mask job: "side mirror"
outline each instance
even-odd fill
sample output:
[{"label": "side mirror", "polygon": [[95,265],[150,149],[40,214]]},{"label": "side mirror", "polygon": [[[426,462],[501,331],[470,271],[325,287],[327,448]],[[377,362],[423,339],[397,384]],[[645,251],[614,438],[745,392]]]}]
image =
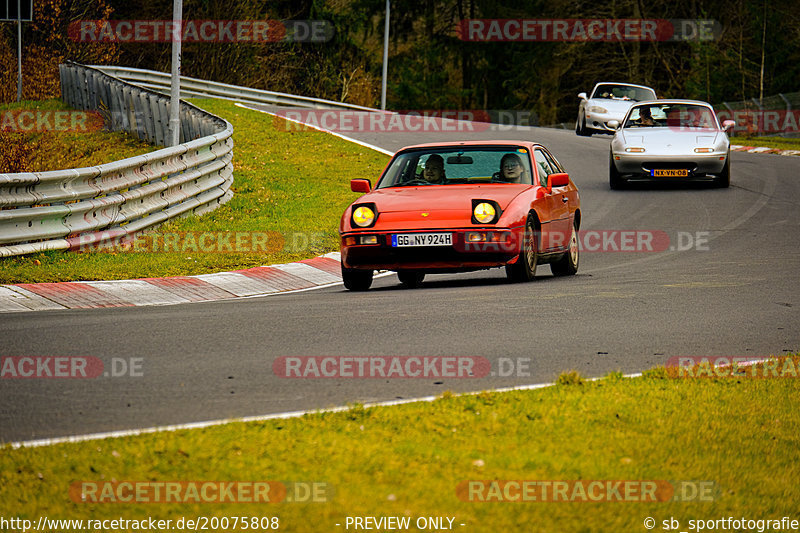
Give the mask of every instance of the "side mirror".
[{"label": "side mirror", "polygon": [[607,122],[607,125],[611,128],[616,130],[617,129],[620,127],[620,122],[616,120],[611,120]]},{"label": "side mirror", "polygon": [[368,193],[371,191],[371,184],[370,180],[366,179],[352,179],[350,183],[351,192]]},{"label": "side mirror", "polygon": [[550,188],[561,187],[567,186],[569,183],[569,173],[556,173],[548,176],[548,184]]},{"label": "side mirror", "polygon": [[723,131],[727,131],[731,129],[736,125],[735,121],[731,120],[727,120],[723,121]]},{"label": "side mirror", "polygon": [[578,98],[585,100],[589,99],[588,98],[586,93],[584,92],[582,92],[578,94]]}]

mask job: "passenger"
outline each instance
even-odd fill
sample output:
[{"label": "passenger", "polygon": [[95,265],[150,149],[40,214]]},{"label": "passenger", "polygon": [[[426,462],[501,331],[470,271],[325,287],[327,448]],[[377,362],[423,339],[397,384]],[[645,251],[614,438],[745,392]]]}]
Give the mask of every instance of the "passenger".
[{"label": "passenger", "polygon": [[516,183],[531,183],[527,177],[527,173],[523,165],[522,160],[518,154],[505,154],[501,159],[499,172],[494,174],[491,182]]}]

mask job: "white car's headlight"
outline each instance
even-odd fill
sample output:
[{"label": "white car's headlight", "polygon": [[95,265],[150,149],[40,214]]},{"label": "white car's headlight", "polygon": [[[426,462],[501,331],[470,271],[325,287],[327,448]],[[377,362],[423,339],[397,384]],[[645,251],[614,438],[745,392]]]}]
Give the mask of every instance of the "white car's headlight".
[{"label": "white car's headlight", "polygon": [[592,113],[599,113],[604,114],[608,112],[605,108],[598,106],[591,106],[589,110]]},{"label": "white car's headlight", "polygon": [[713,152],[713,148],[703,147],[699,148],[695,148],[694,151],[694,152],[699,153],[709,153]]},{"label": "white car's headlight", "polygon": [[645,149],[641,147],[629,147],[624,149],[626,150],[624,151],[631,153],[641,153],[645,152]]}]

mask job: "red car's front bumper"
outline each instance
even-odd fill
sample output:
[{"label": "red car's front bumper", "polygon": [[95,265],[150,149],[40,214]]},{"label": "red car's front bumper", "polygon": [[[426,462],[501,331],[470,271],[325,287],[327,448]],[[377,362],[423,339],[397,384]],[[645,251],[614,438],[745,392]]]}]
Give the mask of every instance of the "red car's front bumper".
[{"label": "red car's front bumper", "polygon": [[[441,230],[377,232],[361,231],[341,234],[341,257],[343,267],[357,269],[390,270],[410,269],[419,270],[448,272],[471,270],[501,266],[514,262],[518,258],[520,249],[520,232],[507,228],[470,228]],[[400,233],[451,233],[453,244],[446,246],[392,247],[392,236]],[[362,236],[377,236],[377,244],[357,244]],[[468,236],[484,235],[486,241],[468,242]]]}]

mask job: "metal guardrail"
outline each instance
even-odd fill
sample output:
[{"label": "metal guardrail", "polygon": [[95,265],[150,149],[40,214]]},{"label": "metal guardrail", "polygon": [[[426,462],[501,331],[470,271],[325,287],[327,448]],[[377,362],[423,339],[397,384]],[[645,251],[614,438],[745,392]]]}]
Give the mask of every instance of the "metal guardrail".
[{"label": "metal guardrail", "polygon": [[[181,76],[181,97],[209,97],[232,100],[244,103],[254,103],[325,109],[336,108],[350,109],[375,112],[380,110],[372,108],[328,100],[250,88]],[[170,88],[170,74],[156,71],[135,68],[99,65],[93,67],[106,73],[147,88],[158,91],[168,93]]]},{"label": "metal guardrail", "polygon": [[[125,240],[136,233],[153,227],[173,218],[211,211],[231,198],[233,129],[229,122],[181,101],[181,144],[139,156],[92,167],[32,173],[0,174],[0,258],[48,250],[70,250],[91,248]],[[168,97],[121,80],[90,67],[70,63],[60,66],[62,97],[65,102],[78,109],[99,111],[113,130],[126,130],[148,141],[163,145],[168,136]]]}]

